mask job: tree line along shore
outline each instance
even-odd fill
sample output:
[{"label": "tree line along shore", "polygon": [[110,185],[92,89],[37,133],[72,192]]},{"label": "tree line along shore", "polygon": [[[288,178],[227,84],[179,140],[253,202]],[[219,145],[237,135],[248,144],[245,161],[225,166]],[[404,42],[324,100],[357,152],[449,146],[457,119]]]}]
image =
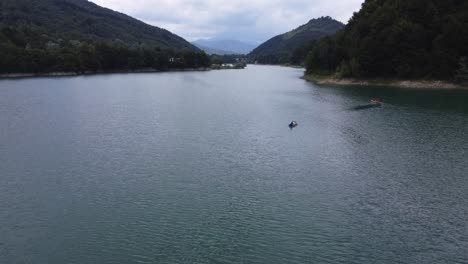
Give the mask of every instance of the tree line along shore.
[{"label": "tree line along shore", "polygon": [[49,43],[43,48],[36,48],[32,47],[20,48],[14,45],[0,44],[0,74],[6,75],[10,74],[33,74],[40,75],[58,73],[76,73],[76,74],[105,72],[134,71],[148,69],[152,69],[155,71],[166,71],[182,69],[190,69],[207,68],[211,65],[209,56],[202,52],[187,50],[179,50],[163,49],[156,47],[130,47],[123,45],[114,44],[109,42],[91,42],[65,41],[61,44]]},{"label": "tree line along shore", "polygon": [[[366,83],[386,83],[378,80],[410,80],[416,87],[418,83],[425,84],[419,80],[427,80],[425,85],[456,87],[468,83],[468,1],[462,0],[439,1],[435,0],[366,0],[361,10],[355,14],[344,28],[336,33],[309,44],[308,52],[304,62],[309,80],[318,75],[327,76],[328,83],[339,80],[357,80],[351,83],[358,83],[361,79]],[[387,83],[400,84],[405,84],[399,81],[387,81]],[[438,82],[430,80],[444,80]]]}]

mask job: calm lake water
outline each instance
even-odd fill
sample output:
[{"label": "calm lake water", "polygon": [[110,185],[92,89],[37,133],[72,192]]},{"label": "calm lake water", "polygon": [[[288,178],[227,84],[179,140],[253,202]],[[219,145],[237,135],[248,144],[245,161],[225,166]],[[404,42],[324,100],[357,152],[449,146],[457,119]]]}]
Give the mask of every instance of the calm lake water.
[{"label": "calm lake water", "polygon": [[[87,263],[406,263],[468,263],[468,91],[433,91],[352,87],[320,87],[301,80],[302,70],[267,66],[249,66],[246,70],[201,72],[103,75],[59,78],[44,78],[0,81],[0,263],[82,264]],[[385,101],[381,108],[362,108],[375,96]],[[291,131],[287,125],[293,119],[301,125]]]}]

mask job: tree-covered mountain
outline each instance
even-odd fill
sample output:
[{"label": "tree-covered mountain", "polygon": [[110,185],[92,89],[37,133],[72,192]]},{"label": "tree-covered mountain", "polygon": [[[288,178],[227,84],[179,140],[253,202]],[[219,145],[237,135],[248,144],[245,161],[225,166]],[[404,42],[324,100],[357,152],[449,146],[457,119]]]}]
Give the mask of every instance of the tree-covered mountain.
[{"label": "tree-covered mountain", "polygon": [[160,28],[149,25],[125,15],[96,5],[86,0],[0,0],[0,73],[92,72],[149,69],[164,70],[178,68],[193,68],[209,66],[209,57],[203,52],[180,37]]},{"label": "tree-covered mountain", "polygon": [[[125,44],[130,46],[135,45],[157,46],[161,48],[167,48],[196,50],[198,49],[182,38],[164,29],[146,24],[138,20],[121,13],[104,8],[86,0],[0,0],[0,26],[28,27],[33,31],[40,32],[43,39],[48,39],[52,41],[62,38],[77,40],[84,40],[93,41],[102,40]],[[26,41],[35,42],[34,38]]]},{"label": "tree-covered mountain", "polygon": [[306,24],[299,27],[289,32],[276,36],[262,44],[252,51],[249,55],[251,59],[259,63],[274,64],[290,63],[294,53],[297,49],[307,44],[312,41],[317,40],[325,36],[336,33],[336,32],[344,27],[342,23],[333,19],[330,17],[322,17],[320,18],[311,20]]},{"label": "tree-covered mountain", "polygon": [[324,38],[311,47],[306,66],[309,73],[337,72],[340,76],[349,77],[427,78],[442,78],[449,79],[455,76],[466,76],[468,48],[468,0],[366,0],[359,12],[354,14],[348,25],[334,36]]}]

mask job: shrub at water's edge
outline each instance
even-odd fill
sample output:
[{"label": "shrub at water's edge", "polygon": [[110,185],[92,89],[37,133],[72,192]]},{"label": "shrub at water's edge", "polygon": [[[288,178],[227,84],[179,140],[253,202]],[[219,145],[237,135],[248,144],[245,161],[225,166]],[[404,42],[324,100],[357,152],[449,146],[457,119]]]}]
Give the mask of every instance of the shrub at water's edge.
[{"label": "shrub at water's edge", "polygon": [[347,78],[370,79],[374,78],[393,79],[436,79],[466,81],[468,75],[466,55],[468,57],[468,2],[464,0],[438,1],[434,0],[366,0],[359,12],[354,15],[345,28],[332,36],[325,37],[313,44],[309,51],[306,62],[307,73],[328,72],[333,73],[338,78]]}]

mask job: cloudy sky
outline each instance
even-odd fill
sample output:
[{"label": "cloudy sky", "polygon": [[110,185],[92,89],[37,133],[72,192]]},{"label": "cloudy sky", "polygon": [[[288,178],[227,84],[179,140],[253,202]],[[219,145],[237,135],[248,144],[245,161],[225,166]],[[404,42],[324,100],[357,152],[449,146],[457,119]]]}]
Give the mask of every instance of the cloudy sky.
[{"label": "cloudy sky", "polygon": [[364,0],[235,0],[229,1],[225,0],[90,0],[97,4],[130,15],[150,24],[167,29],[191,41],[199,39],[217,38],[222,39],[234,39],[256,43],[262,42],[274,36],[288,31],[308,22],[310,19],[328,15],[342,22],[346,23],[355,11],[359,10]]}]

